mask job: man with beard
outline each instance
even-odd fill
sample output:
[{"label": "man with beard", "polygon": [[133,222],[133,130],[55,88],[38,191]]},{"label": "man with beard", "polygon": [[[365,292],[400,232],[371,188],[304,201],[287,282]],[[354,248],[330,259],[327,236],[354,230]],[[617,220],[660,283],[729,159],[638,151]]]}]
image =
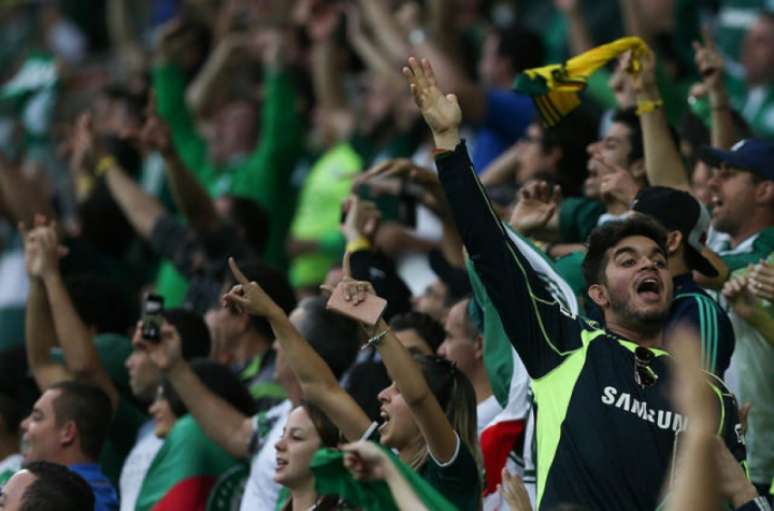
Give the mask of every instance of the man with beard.
[{"label": "man with beard", "polygon": [[[605,224],[592,233],[583,268],[589,286],[588,295],[603,312],[606,329],[570,313],[554,300],[502,227],[478,181],[458,129],[463,117],[455,96],[441,94],[428,61],[420,63],[412,58],[404,69],[416,101],[433,134],[439,176],[468,254],[503,322],[503,326],[530,374],[537,408],[537,508],[550,509],[561,503],[573,503],[596,509],[656,509],[664,497],[662,488],[671,463],[677,432],[686,425],[668,398],[671,376],[668,367],[668,353],[663,350],[663,329],[672,299],[672,283],[667,264],[666,233],[654,220],[638,215]],[[717,398],[720,420],[717,428],[738,458],[744,458],[744,448],[736,432],[738,422],[735,402],[718,380],[707,380]],[[738,506],[744,504],[739,495],[727,495]]]}]

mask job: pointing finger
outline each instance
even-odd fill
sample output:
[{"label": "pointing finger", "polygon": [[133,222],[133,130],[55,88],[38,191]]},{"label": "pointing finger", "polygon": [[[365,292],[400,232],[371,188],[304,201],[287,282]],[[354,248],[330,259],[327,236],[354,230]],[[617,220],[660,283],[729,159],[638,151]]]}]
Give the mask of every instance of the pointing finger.
[{"label": "pointing finger", "polygon": [[245,275],[241,271],[237,265],[233,257],[229,257],[228,262],[232,273],[236,279],[240,284],[245,285],[249,283],[249,282]]}]

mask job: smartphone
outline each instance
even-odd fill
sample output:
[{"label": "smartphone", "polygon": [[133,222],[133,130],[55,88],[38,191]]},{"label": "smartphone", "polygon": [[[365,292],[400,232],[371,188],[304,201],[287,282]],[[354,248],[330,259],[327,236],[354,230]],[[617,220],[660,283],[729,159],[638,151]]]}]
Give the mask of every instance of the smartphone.
[{"label": "smartphone", "polygon": [[[395,221],[405,226],[414,228],[416,225],[416,200],[413,195],[405,192],[398,195],[374,195],[366,183],[362,183],[354,188],[354,193],[362,199],[374,202],[382,215],[382,220],[389,221]],[[409,186],[405,183],[400,187],[404,190],[409,190]]]},{"label": "smartphone", "polygon": [[143,339],[156,343],[160,342],[161,338],[161,326],[163,322],[162,312],[164,308],[164,301],[162,296],[150,293],[145,296],[143,303],[142,316],[142,335]]},{"label": "smartphone", "polygon": [[345,286],[340,283],[334,290],[327,303],[326,308],[333,311],[346,316],[363,323],[373,326],[379,321],[387,305],[387,301],[379,297],[372,294],[367,294],[365,300],[357,305],[352,302],[345,299]]}]

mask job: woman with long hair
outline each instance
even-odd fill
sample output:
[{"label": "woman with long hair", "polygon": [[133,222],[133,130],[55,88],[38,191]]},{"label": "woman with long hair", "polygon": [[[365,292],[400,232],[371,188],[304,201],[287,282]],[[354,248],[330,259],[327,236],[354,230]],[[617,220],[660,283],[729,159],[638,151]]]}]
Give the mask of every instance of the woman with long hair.
[{"label": "woman with long hair", "polygon": [[317,450],[324,447],[336,447],[339,442],[339,431],[323,412],[310,403],[303,402],[300,406],[296,407],[289,415],[281,437],[275,445],[277,466],[275,473],[274,480],[289,490],[290,497],[282,507],[282,511],[325,511],[338,509],[338,497],[318,495],[315,489],[315,478],[309,467],[312,457]]},{"label": "woman with long hair", "polygon": [[[380,443],[397,451],[401,460],[408,464],[462,511],[479,510],[481,490],[479,445],[476,430],[476,404],[474,391],[470,382],[454,365],[438,357],[412,357],[392,332],[383,319],[374,327],[363,325],[370,337],[368,344],[378,350],[394,383],[379,393],[383,422],[378,431]],[[248,282],[230,258],[231,268],[239,283],[224,296],[224,305],[240,307],[269,321],[286,359],[300,382],[305,399],[319,407],[339,428],[348,441],[357,441],[370,431],[371,422],[366,414],[338,383],[332,372],[294,327],[294,322],[303,322],[303,317],[292,315],[289,319],[255,282]],[[369,294],[375,294],[370,283],[347,279],[343,283],[346,295],[354,307],[361,305]]]}]

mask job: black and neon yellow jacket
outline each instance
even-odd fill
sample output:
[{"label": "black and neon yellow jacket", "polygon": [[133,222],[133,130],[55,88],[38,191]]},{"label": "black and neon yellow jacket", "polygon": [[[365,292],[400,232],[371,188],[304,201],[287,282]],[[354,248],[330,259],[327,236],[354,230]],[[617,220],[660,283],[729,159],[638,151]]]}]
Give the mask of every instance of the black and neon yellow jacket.
[{"label": "black and neon yellow jacket", "polygon": [[[670,402],[670,376],[667,351],[653,349],[656,356],[650,365],[659,377],[655,385],[642,389],[634,381],[634,351],[637,345],[563,309],[547,292],[501,226],[472,167],[465,146],[462,142],[454,152],[442,153],[436,159],[439,175],[464,243],[475,269],[498,312],[508,336],[524,363],[531,378],[537,409],[537,497],[539,510],[550,509],[560,503],[574,503],[596,510],[633,510],[654,511],[662,500],[662,490],[684,420]],[[738,459],[743,460],[745,453],[734,399],[719,380],[708,374],[708,380],[718,398],[719,410],[718,432]]]}]

